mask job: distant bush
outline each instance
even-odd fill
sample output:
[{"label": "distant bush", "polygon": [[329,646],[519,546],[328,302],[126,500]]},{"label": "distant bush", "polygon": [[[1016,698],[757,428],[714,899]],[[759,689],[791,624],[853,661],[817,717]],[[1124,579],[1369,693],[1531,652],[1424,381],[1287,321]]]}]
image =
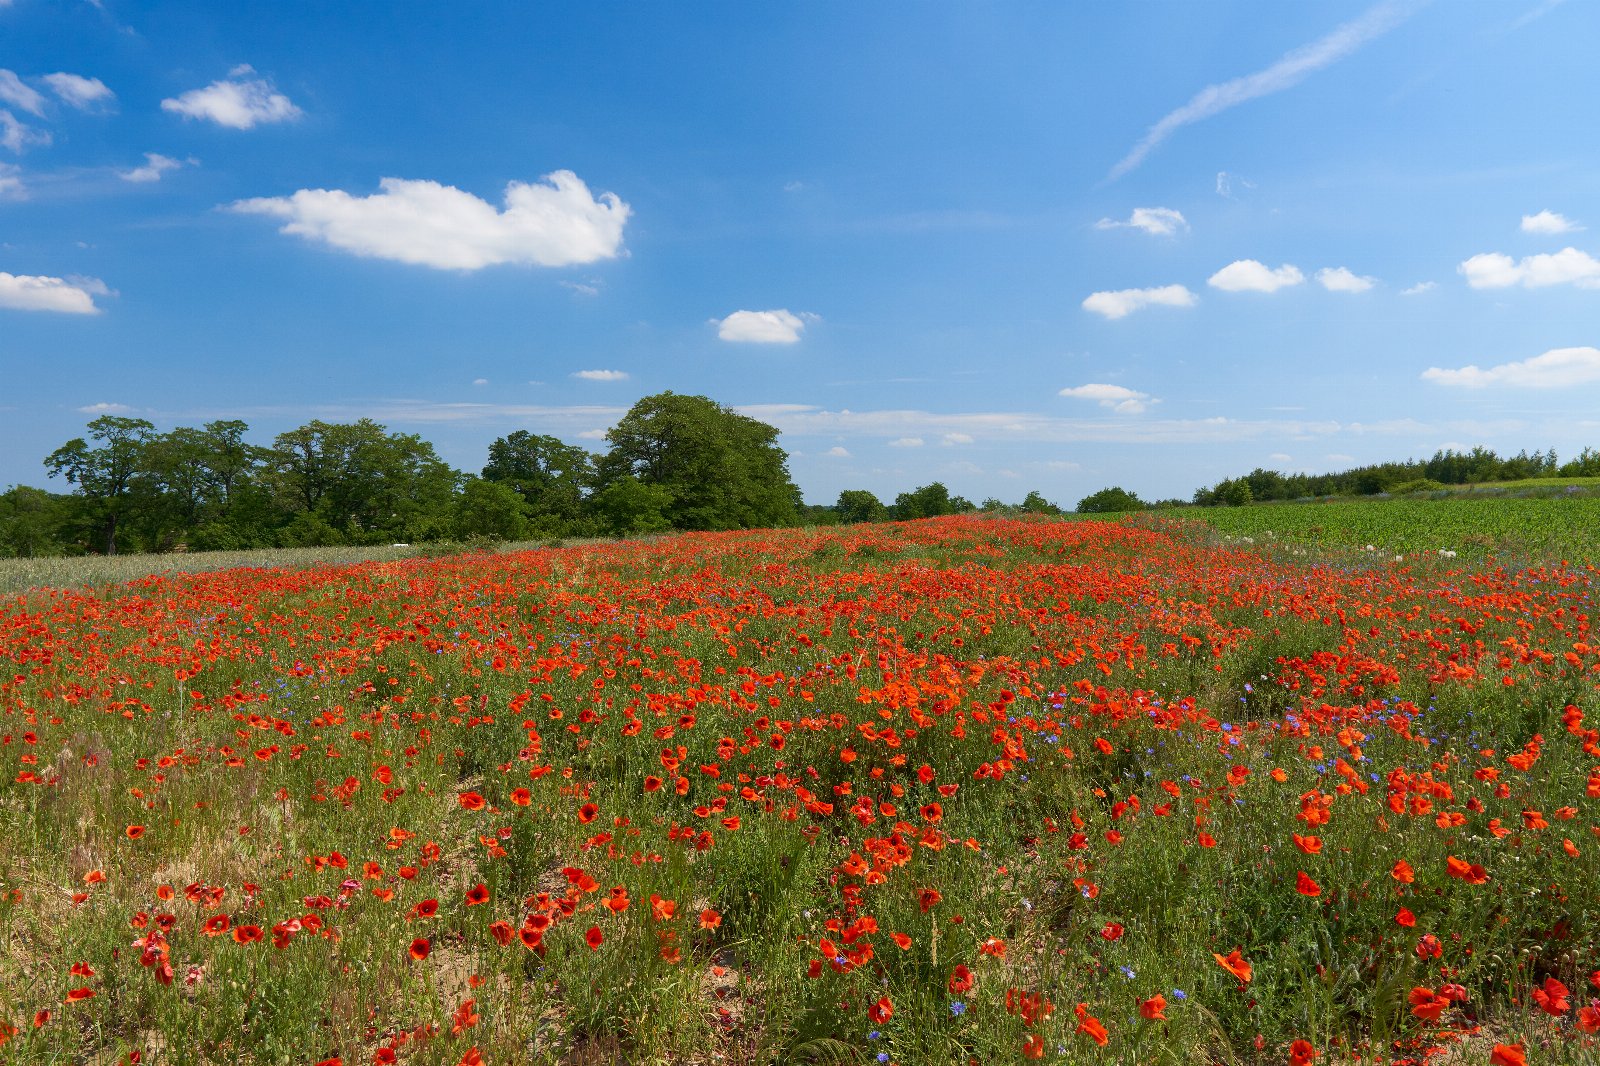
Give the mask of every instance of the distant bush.
[{"label": "distant bush", "polygon": [[1143,510],[1145,505],[1135,494],[1119,487],[1108,487],[1080,500],[1076,509],[1078,513],[1111,513]]}]

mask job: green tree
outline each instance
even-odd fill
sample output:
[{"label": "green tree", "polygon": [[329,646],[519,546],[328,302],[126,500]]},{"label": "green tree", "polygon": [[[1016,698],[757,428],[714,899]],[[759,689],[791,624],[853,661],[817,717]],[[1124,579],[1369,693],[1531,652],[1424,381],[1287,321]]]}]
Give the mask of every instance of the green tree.
[{"label": "green tree", "polygon": [[844,490],[840,494],[834,508],[841,522],[849,524],[886,521],[890,517],[888,509],[875,494],[867,490]]},{"label": "green tree", "polygon": [[333,424],[316,421],[277,436],[269,457],[268,474],[280,504],[292,514],[312,514],[350,543],[379,543],[389,540],[428,540],[448,533],[459,475],[439,459],[430,443],[413,434],[389,434],[383,426],[366,418],[350,424]]},{"label": "green tree", "polygon": [[116,555],[119,526],[137,512],[143,502],[146,446],[154,434],[155,426],[147,420],[103,415],[88,424],[89,437],[99,444],[92,447],[84,438],[75,438],[46,457],[44,464],[52,476],[60,476],[75,485],[85,519],[108,555]]},{"label": "green tree", "polygon": [[62,550],[59,529],[65,517],[66,500],[44,490],[25,486],[15,486],[0,495],[0,557],[34,557],[60,554]]},{"label": "green tree", "polygon": [[605,532],[617,536],[634,536],[667,531],[673,527],[668,515],[673,505],[672,493],[666,487],[646,483],[630,475],[614,479],[590,498],[590,507]]},{"label": "green tree", "polygon": [[631,477],[648,486],[665,490],[671,497],[662,514],[673,528],[690,530],[775,527],[795,524],[801,497],[788,472],[786,452],[778,445],[776,428],[738,413],[703,396],[678,395],[669,391],[640,399],[606,436],[612,447],[599,464],[599,482],[606,489]]},{"label": "green tree", "polygon": [[1135,494],[1116,486],[1103,489],[1080,500],[1076,509],[1078,513],[1110,513],[1143,510],[1144,504]]},{"label": "green tree", "polygon": [[507,540],[521,540],[527,536],[529,526],[522,498],[514,488],[504,482],[468,477],[454,505],[454,535],[460,538],[484,536]]},{"label": "green tree", "polygon": [[[898,494],[892,508],[893,518],[902,521],[953,514],[962,509],[958,504],[966,502],[958,498],[952,499],[948,489],[943,483],[937,481],[907,492]],[[972,509],[968,503],[966,509]]]},{"label": "green tree", "polygon": [[595,457],[584,449],[564,443],[556,437],[519,430],[496,440],[489,447],[489,460],[480,474],[484,480],[508,486],[519,495],[535,530],[550,535],[577,531],[582,523],[585,497],[596,481]]},{"label": "green tree", "polygon": [[1021,509],[1027,513],[1057,515],[1061,513],[1060,508],[1048,500],[1039,492],[1035,490],[1028,493],[1021,504]]}]

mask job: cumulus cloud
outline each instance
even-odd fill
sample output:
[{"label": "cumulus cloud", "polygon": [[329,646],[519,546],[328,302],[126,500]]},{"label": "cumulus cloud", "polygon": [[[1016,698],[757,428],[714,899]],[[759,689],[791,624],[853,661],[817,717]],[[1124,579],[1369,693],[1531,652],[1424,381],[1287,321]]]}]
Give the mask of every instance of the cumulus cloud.
[{"label": "cumulus cloud", "polygon": [[44,117],[44,97],[21,80],[16,73],[8,69],[0,68],[0,101],[39,117]]},{"label": "cumulus cloud", "polygon": [[100,402],[82,406],[75,410],[79,413],[90,415],[123,415],[133,412],[134,408],[125,404],[105,402]]},{"label": "cumulus cloud", "polygon": [[1545,209],[1533,215],[1524,215],[1521,219],[1520,230],[1525,233],[1545,235],[1557,235],[1582,230],[1584,227],[1566,218],[1562,215]]},{"label": "cumulus cloud", "polygon": [[0,308],[80,314],[94,314],[99,312],[93,301],[93,294],[105,295],[109,290],[97,279],[66,279],[57,277],[16,275],[0,271]]},{"label": "cumulus cloud", "polygon": [[889,442],[889,447],[902,448],[911,448],[922,447],[925,442],[922,437],[901,437]]},{"label": "cumulus cloud", "polygon": [[1468,388],[1483,388],[1493,386],[1506,386],[1526,388],[1564,388],[1600,381],[1600,349],[1586,346],[1554,349],[1529,359],[1497,365],[1485,369],[1472,364],[1458,369],[1430,368],[1421,375],[1423,379],[1446,385]]},{"label": "cumulus cloud", "polygon": [[968,445],[974,443],[975,438],[969,434],[958,432],[951,432],[943,435],[941,439],[941,445],[948,446]]},{"label": "cumulus cloud", "polygon": [[809,319],[815,320],[815,315],[797,315],[785,309],[760,311],[739,310],[720,320],[711,320],[718,328],[718,337],[723,341],[750,343],[783,344],[797,343]]},{"label": "cumulus cloud", "polygon": [[1256,73],[1205,87],[1185,104],[1160,119],[1133,148],[1109,173],[1108,180],[1115,180],[1140,165],[1151,151],[1180,128],[1209,118],[1245,102],[1291,88],[1313,73],[1343,58],[1402,22],[1419,5],[1411,0],[1386,0],[1316,41],[1286,54],[1275,63]]},{"label": "cumulus cloud", "polygon": [[1419,295],[1433,290],[1437,288],[1437,283],[1432,281],[1424,281],[1400,291],[1400,295],[1405,296]]},{"label": "cumulus cloud", "polygon": [[383,178],[378,193],[362,198],[339,190],[303,189],[287,197],[257,198],[232,203],[231,210],[287,220],[280,232],[318,240],[352,254],[444,269],[471,270],[506,263],[558,266],[586,263],[618,256],[630,207],[611,192],[594,199],[587,185],[571,171],[561,170],[544,176],[539,184],[512,182],[506,187],[504,211],[465,191],[431,181]]},{"label": "cumulus cloud", "polygon": [[1293,265],[1285,264],[1275,269],[1270,269],[1260,262],[1252,259],[1237,260],[1219,270],[1208,279],[1208,284],[1223,291],[1236,292],[1248,291],[1270,293],[1282,288],[1303,283],[1305,279],[1301,271]]},{"label": "cumulus cloud", "polygon": [[52,139],[49,133],[27,125],[18,120],[9,110],[0,109],[0,145],[15,153],[19,154],[33,146],[45,146],[50,144]]},{"label": "cumulus cloud", "polygon": [[1531,289],[1569,283],[1584,288],[1600,288],[1600,260],[1573,247],[1568,247],[1556,253],[1530,256],[1517,260],[1500,253],[1488,253],[1476,255],[1461,263],[1458,269],[1472,288],[1504,288],[1520,285]]},{"label": "cumulus cloud", "polygon": [[1346,293],[1358,293],[1370,290],[1376,284],[1376,279],[1355,274],[1347,268],[1341,266],[1336,268],[1323,268],[1315,275],[1318,282],[1328,291]]},{"label": "cumulus cloud", "polygon": [[110,104],[115,98],[115,94],[100,79],[62,72],[44,75],[42,79],[56,96],[69,105],[80,110],[89,110],[98,106]]},{"label": "cumulus cloud", "polygon": [[1082,308],[1113,320],[1120,319],[1144,307],[1151,306],[1189,307],[1197,305],[1198,297],[1180,283],[1159,287],[1094,292],[1082,302]]},{"label": "cumulus cloud", "polygon": [[611,382],[627,380],[629,376],[626,372],[607,369],[592,369],[574,372],[571,376],[578,379],[590,381]]},{"label": "cumulus cloud", "polygon": [[262,124],[277,123],[297,119],[304,114],[289,98],[276,90],[269,80],[250,76],[256,73],[249,65],[243,65],[233,69],[227,78],[162,101],[161,108],[191,118],[208,120],[228,128],[243,130]]},{"label": "cumulus cloud", "polygon": [[117,172],[122,180],[134,183],[148,183],[160,181],[163,173],[183,167],[183,161],[175,159],[156,153],[147,152],[145,155],[146,165]]},{"label": "cumulus cloud", "polygon": [[1148,394],[1113,384],[1092,383],[1060,389],[1059,395],[1069,398],[1092,401],[1103,407],[1121,414],[1136,414],[1144,412],[1151,403],[1157,402]]},{"label": "cumulus cloud", "polygon": [[1134,228],[1153,235],[1168,236],[1190,229],[1183,215],[1177,210],[1163,207],[1145,208],[1134,208],[1129,219],[1125,223],[1108,218],[1104,218],[1097,222],[1095,228],[1104,230],[1119,228]]},{"label": "cumulus cloud", "polygon": [[847,449],[841,446],[834,446],[824,453],[827,457],[838,458],[850,458],[851,454]]}]

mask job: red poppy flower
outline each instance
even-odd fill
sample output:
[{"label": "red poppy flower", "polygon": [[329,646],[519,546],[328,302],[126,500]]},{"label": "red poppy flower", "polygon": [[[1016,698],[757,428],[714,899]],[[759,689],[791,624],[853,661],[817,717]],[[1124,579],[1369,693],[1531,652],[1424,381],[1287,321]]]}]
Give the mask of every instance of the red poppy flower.
[{"label": "red poppy flower", "polygon": [[1310,1066],[1319,1053],[1309,1041],[1302,1039],[1296,1039],[1291,1044],[1289,1049],[1288,1066]]},{"label": "red poppy flower", "polygon": [[894,1008],[891,999],[887,996],[882,996],[874,1003],[870,1005],[867,1012],[869,1020],[875,1024],[884,1024],[893,1016]]},{"label": "red poppy flower", "polygon": [[597,927],[590,927],[585,934],[585,942],[591,950],[597,950],[602,944],[604,940],[603,932]]},{"label": "red poppy flower", "polygon": [[418,937],[413,940],[409,946],[408,953],[413,960],[422,961],[429,957],[431,950],[431,942],[426,938]]},{"label": "red poppy flower", "polygon": [[264,932],[258,925],[249,924],[233,927],[231,935],[235,942],[241,945],[258,942],[264,939]]},{"label": "red poppy flower", "polygon": [[70,990],[65,994],[65,1002],[69,1004],[77,1003],[92,998],[96,995],[95,991],[91,988],[87,987],[83,987]]},{"label": "red poppy flower", "polygon": [[485,884],[479,883],[466,892],[465,901],[468,906],[482,905],[490,900],[490,892]]},{"label": "red poppy flower", "polygon": [[1121,938],[1124,934],[1125,930],[1124,926],[1116,922],[1109,922],[1104,925],[1100,931],[1100,936],[1105,940],[1109,942],[1113,942]]},{"label": "red poppy flower", "polygon": [[1147,1020],[1167,1020],[1164,1012],[1167,1002],[1162,994],[1157,994],[1139,1003],[1139,1014]]},{"label": "red poppy flower", "polygon": [[458,804],[464,809],[471,811],[478,811],[484,809],[486,805],[485,798],[474,790],[458,794]]},{"label": "red poppy flower", "polygon": [[1296,889],[1299,894],[1310,897],[1319,897],[1322,891],[1320,885],[1303,871],[1297,871]]},{"label": "red poppy flower", "polygon": [[1243,983],[1247,983],[1252,980],[1253,970],[1251,963],[1243,959],[1240,948],[1235,948],[1226,956],[1213,953],[1213,957],[1219,965]]},{"label": "red poppy flower", "polygon": [[1497,1044],[1493,1047],[1489,1061],[1492,1066],[1527,1066],[1527,1060],[1525,1050],[1521,1043],[1511,1045]]},{"label": "red poppy flower", "polygon": [[960,995],[970,991],[974,984],[975,980],[969,968],[964,964],[958,964],[952,972],[947,982],[947,987],[951,995]]},{"label": "red poppy flower", "polygon": [[142,825],[130,825],[125,828],[125,834],[128,839],[135,840],[142,838],[146,831],[146,827]]}]

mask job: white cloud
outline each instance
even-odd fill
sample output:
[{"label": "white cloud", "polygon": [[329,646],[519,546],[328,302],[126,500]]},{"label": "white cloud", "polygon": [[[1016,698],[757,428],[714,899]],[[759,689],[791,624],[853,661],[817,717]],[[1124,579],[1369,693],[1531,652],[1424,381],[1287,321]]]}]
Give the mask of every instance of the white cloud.
[{"label": "white cloud", "polygon": [[1292,456],[1286,453],[1273,453],[1268,456],[1270,461],[1286,464],[1292,462]]},{"label": "white cloud", "polygon": [[1312,73],[1347,56],[1369,41],[1387,32],[1406,18],[1419,5],[1409,0],[1386,0],[1317,41],[1288,53],[1272,65],[1256,73],[1205,87],[1185,104],[1160,119],[1130,152],[1111,169],[1107,180],[1115,180],[1138,166],[1154,148],[1180,128],[1213,116],[1245,102],[1290,88]]},{"label": "white cloud", "polygon": [[83,406],[76,409],[78,413],[93,415],[119,415],[131,413],[135,410],[132,406],[118,403],[101,402]]},{"label": "white cloud", "polygon": [[0,164],[0,199],[26,199],[27,192],[20,176],[20,168],[10,164]]},{"label": "white cloud", "polygon": [[190,118],[205,119],[229,128],[244,130],[259,124],[283,122],[299,118],[304,114],[288,97],[276,91],[269,80],[248,77],[256,72],[250,66],[235,67],[227,79],[218,80],[203,88],[188,91],[175,98],[164,99],[160,104],[163,109]]},{"label": "white cloud", "polygon": [[1432,281],[1423,281],[1401,291],[1399,295],[1407,296],[1419,295],[1433,290],[1437,288],[1437,283]]},{"label": "white cloud", "polygon": [[787,344],[798,342],[808,320],[815,320],[815,315],[796,315],[785,309],[762,311],[739,310],[720,320],[712,319],[712,324],[718,325],[718,337],[723,341],[750,343]]},{"label": "white cloud", "polygon": [[88,110],[100,104],[108,104],[115,99],[115,94],[99,79],[63,72],[43,75],[43,80],[61,101],[80,110]]},{"label": "white cloud", "polygon": [[1524,215],[1521,220],[1520,229],[1525,233],[1547,235],[1556,235],[1583,230],[1584,227],[1566,218],[1562,215],[1545,209],[1534,215]]},{"label": "white cloud", "polygon": [[1147,306],[1193,307],[1199,302],[1197,296],[1180,283],[1159,287],[1094,292],[1082,302],[1082,308],[1113,320],[1120,319]]},{"label": "white cloud", "polygon": [[578,438],[588,440],[601,440],[605,439],[608,431],[607,429],[588,429],[575,434]]},{"label": "white cloud", "polygon": [[1344,266],[1335,268],[1323,268],[1316,273],[1316,279],[1327,291],[1346,293],[1358,293],[1370,290],[1377,283],[1375,278],[1357,275]]},{"label": "white cloud", "polygon": [[922,437],[902,437],[889,442],[889,447],[902,448],[911,448],[922,447],[925,442]]},{"label": "white cloud", "polygon": [[1121,222],[1105,217],[1095,224],[1096,229],[1135,228],[1152,235],[1165,236],[1173,235],[1181,230],[1187,231],[1189,226],[1183,215],[1177,210],[1163,207],[1145,208],[1134,208],[1128,221]]},{"label": "white cloud", "polygon": [[824,453],[826,456],[836,458],[850,458],[851,454],[848,450],[841,446],[834,446]]},{"label": "white cloud", "polygon": [[1420,376],[1424,379],[1446,385],[1468,388],[1483,388],[1491,386],[1506,386],[1528,388],[1564,388],[1600,381],[1600,349],[1593,347],[1572,347],[1551,350],[1529,359],[1497,365],[1486,369],[1470,365],[1458,369],[1430,368]]},{"label": "white cloud", "polygon": [[148,183],[160,181],[164,172],[180,168],[184,165],[182,161],[151,152],[146,152],[146,165],[117,172],[122,180],[134,183]]},{"label": "white cloud", "polygon": [[606,369],[592,369],[575,372],[570,376],[583,380],[591,381],[610,382],[627,380],[629,376],[626,372]]},{"label": "white cloud", "polygon": [[974,443],[975,438],[969,434],[958,432],[951,432],[943,435],[940,443],[944,446],[949,446],[968,445]]},{"label": "white cloud", "polygon": [[1222,290],[1232,292],[1248,291],[1270,293],[1282,288],[1303,283],[1305,277],[1298,268],[1287,263],[1273,270],[1253,258],[1236,261],[1219,270],[1208,279],[1208,284]]},{"label": "white cloud", "polygon": [[1059,395],[1069,398],[1093,401],[1100,406],[1122,414],[1135,414],[1144,412],[1151,403],[1157,402],[1148,394],[1113,384],[1092,383],[1060,389]]},{"label": "white cloud", "polygon": [[96,314],[99,310],[94,304],[92,296],[109,292],[98,279],[65,279],[56,277],[16,275],[0,272],[0,308],[82,314]]},{"label": "white cloud", "polygon": [[32,146],[48,146],[52,140],[51,135],[21,122],[8,110],[0,109],[0,145],[15,153],[19,154]]},{"label": "white cloud", "polygon": [[1568,247],[1556,253],[1527,256],[1518,261],[1500,253],[1488,253],[1476,255],[1461,263],[1458,269],[1472,288],[1504,288],[1520,284],[1529,289],[1569,283],[1585,288],[1600,288],[1600,260],[1573,247]]},{"label": "white cloud", "polygon": [[472,384],[475,386],[485,386],[489,384],[488,378],[479,378],[473,379]]},{"label": "white cloud", "polygon": [[600,293],[599,282],[577,282],[569,280],[562,280],[560,284],[577,294],[583,296],[594,297]]},{"label": "white cloud", "polygon": [[303,189],[290,196],[244,200],[230,205],[233,211],[287,219],[280,232],[316,239],[353,254],[445,269],[471,270],[507,263],[560,267],[618,256],[630,207],[611,192],[594,199],[585,183],[569,170],[546,174],[539,184],[512,182],[506,187],[504,211],[465,191],[431,181],[383,178],[379,193],[361,198],[339,190]]},{"label": "white cloud", "polygon": [[27,85],[11,70],[0,68],[0,102],[4,102],[38,117],[44,117],[44,97],[34,89]]}]

